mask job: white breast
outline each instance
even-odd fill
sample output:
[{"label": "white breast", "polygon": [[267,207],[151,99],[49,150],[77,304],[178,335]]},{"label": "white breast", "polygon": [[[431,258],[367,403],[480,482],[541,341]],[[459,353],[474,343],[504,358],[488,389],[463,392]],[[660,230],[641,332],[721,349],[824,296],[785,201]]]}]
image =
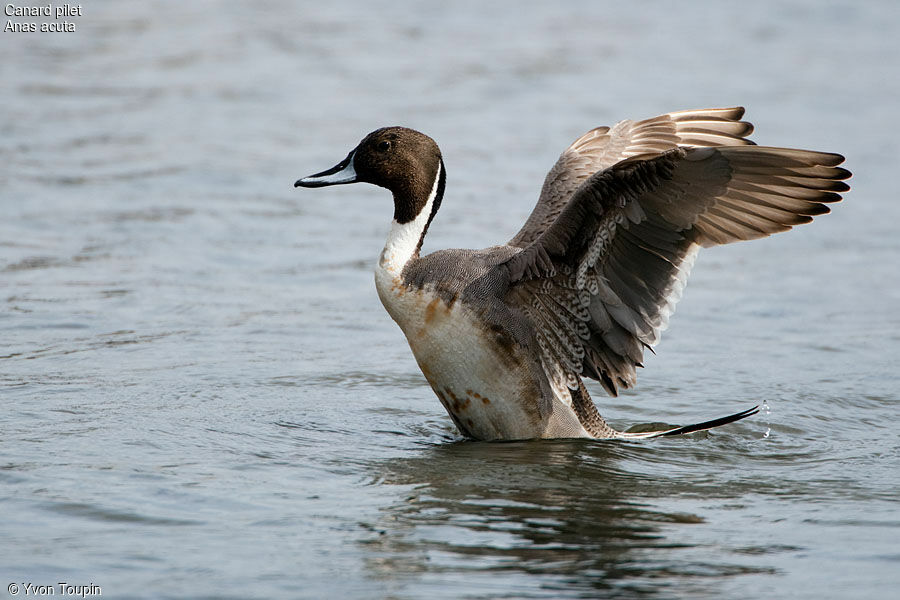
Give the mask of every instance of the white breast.
[{"label": "white breast", "polygon": [[591,437],[580,424],[569,406],[555,399],[552,414],[549,418],[539,416],[540,387],[527,367],[528,361],[521,357],[510,356],[510,350],[499,345],[471,311],[458,301],[449,305],[435,293],[407,288],[399,277],[380,266],[376,270],[376,285],[379,296],[387,311],[403,330],[417,363],[434,391],[461,431],[482,440],[501,439],[530,439],[538,437],[559,437],[562,430],[566,437]]}]

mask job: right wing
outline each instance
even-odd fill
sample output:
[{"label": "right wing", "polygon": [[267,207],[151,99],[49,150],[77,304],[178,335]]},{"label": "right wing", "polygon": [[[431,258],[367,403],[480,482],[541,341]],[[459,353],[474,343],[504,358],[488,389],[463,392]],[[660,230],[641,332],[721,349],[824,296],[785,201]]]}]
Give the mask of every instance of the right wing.
[{"label": "right wing", "polygon": [[520,308],[531,321],[541,350],[545,374],[559,394],[577,387],[581,374],[598,379],[612,396],[619,386],[630,387],[635,383],[635,367],[641,365],[644,348],[656,344],[680,295],[698,248],[764,237],[812,220],[812,216],[830,212],[826,204],[840,200],[850,172],[838,166],[844,159],[838,154],[747,145],[695,148],[676,148],[663,153],[633,157],[589,177],[573,194],[556,219],[523,249],[499,266],[507,271],[510,284],[505,301]]},{"label": "right wing", "polygon": [[545,179],[538,202],[523,227],[509,242],[510,246],[524,247],[533,241],[550,226],[563,209],[576,189],[590,176],[630,157],[646,154],[658,154],[680,146],[725,146],[754,144],[746,138],[754,129],[750,123],[738,120],[745,114],[743,107],[679,111],[636,122],[629,120],[621,121],[611,128],[601,127],[588,131],[563,152]]}]

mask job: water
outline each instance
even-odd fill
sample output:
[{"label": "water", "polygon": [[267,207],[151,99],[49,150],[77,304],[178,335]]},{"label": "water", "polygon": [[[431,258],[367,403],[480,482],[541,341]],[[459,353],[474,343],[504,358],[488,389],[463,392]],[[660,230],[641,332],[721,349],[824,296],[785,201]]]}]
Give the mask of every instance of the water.
[{"label": "water", "polygon": [[[98,585],[106,598],[596,598],[890,597],[900,582],[900,446],[896,429],[900,337],[895,134],[900,15],[895,2],[706,4],[674,9],[667,3],[454,3],[452,7],[401,3],[269,3],[85,3],[74,33],[0,34],[0,467],[0,583]],[[768,412],[704,436],[633,444],[581,441],[488,444],[463,441],[420,375],[400,332],[379,306],[370,272],[387,230],[391,203],[385,191],[360,185],[317,191],[291,189],[294,179],[336,164],[365,133],[381,125],[402,124],[426,131],[441,143],[449,175],[447,198],[424,248],[486,246],[511,236],[529,213],[544,174],[563,147],[589,127],[676,109],[745,104],[758,142],[843,152],[854,175],[848,199],[814,224],[775,238],[702,252],[677,313],[634,390],[610,400],[592,386],[602,413],[619,427],[652,421],[693,422],[768,402]]]}]

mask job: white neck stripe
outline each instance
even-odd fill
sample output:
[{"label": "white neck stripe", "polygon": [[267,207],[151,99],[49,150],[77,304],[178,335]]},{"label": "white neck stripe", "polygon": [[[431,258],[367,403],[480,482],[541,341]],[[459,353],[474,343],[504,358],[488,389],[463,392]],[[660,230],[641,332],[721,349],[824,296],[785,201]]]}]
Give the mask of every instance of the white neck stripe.
[{"label": "white neck stripe", "polygon": [[422,237],[430,219],[441,176],[442,166],[439,162],[432,189],[424,206],[412,221],[400,225],[394,218],[384,249],[381,254],[379,264],[381,268],[400,274],[404,267],[417,253]]}]

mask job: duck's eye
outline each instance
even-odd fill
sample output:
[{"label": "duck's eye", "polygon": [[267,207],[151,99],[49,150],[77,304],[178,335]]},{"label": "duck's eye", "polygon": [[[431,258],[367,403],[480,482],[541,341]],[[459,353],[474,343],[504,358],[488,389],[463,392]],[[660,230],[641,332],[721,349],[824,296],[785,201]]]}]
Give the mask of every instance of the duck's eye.
[{"label": "duck's eye", "polygon": [[391,148],[391,142],[387,140],[381,140],[377,145],[377,149],[382,152],[385,152]]}]

